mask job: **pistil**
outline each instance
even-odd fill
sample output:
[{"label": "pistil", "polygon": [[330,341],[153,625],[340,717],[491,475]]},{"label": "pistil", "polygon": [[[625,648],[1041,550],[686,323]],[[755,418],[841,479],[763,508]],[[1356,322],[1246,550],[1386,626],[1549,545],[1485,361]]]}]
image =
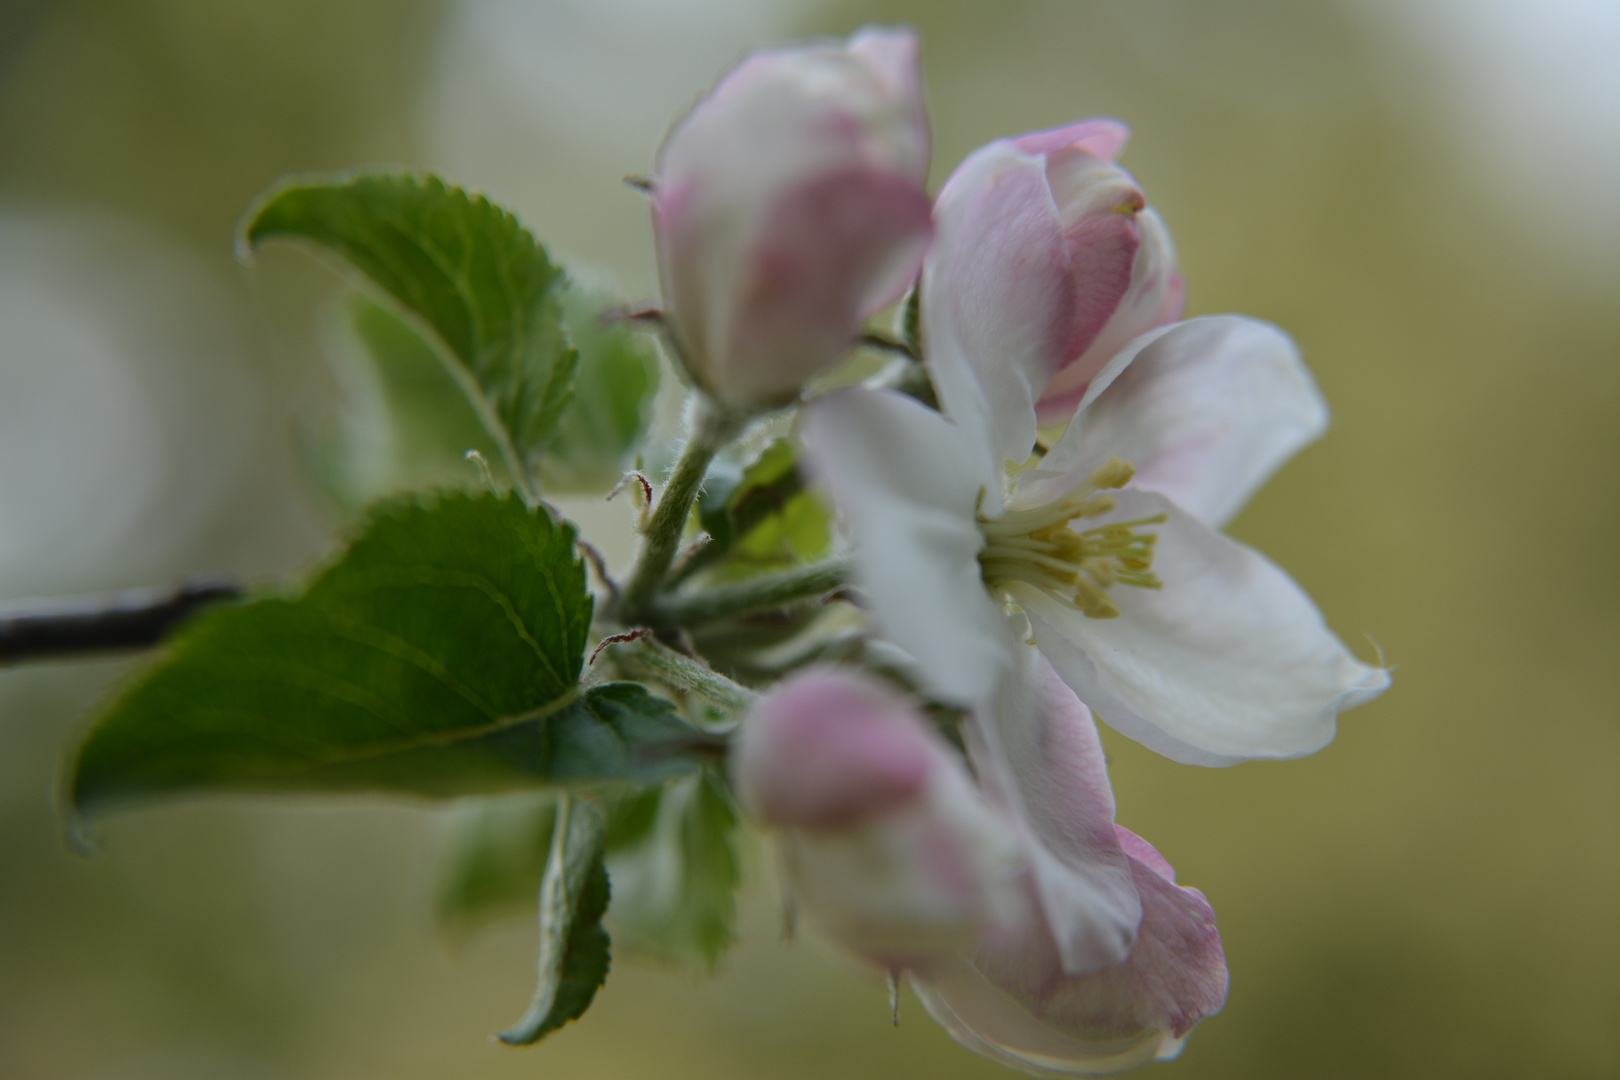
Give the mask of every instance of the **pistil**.
[{"label": "pistil", "polygon": [[1134,475],[1134,467],[1116,456],[1092,473],[1088,481],[1064,498],[1039,507],[1008,513],[994,520],[979,519],[986,542],[979,555],[983,580],[992,589],[1017,581],[1028,583],[1067,603],[1091,618],[1118,618],[1120,611],[1107,592],[1114,585],[1159,589],[1163,584],[1151,571],[1157,534],[1138,530],[1167,521],[1164,514],[1080,530],[1073,527],[1075,522],[1104,515],[1118,507],[1115,498],[1100,491],[1124,486]]}]

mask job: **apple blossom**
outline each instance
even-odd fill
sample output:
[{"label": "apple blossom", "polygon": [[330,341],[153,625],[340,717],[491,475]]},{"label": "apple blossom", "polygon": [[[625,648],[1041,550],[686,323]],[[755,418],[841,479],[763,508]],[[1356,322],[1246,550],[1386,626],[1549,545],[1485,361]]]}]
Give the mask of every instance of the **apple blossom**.
[{"label": "apple blossom", "polygon": [[968,716],[963,735],[981,789],[975,789],[959,762],[910,701],[871,677],[846,670],[812,671],[785,682],[755,708],[739,734],[734,770],[741,799],[757,818],[775,829],[792,893],[814,924],[842,947],[891,971],[907,969],[926,1007],[965,1047],[1018,1068],[1055,1074],[1111,1072],[1175,1053],[1190,1027],[1222,1006],[1228,977],[1212,913],[1199,892],[1175,887],[1169,865],[1145,842],[1114,824],[1114,804],[1100,744],[1090,714],[1033,648],[1019,648],[1016,673],[998,692],[990,711]]},{"label": "apple blossom", "polygon": [[672,129],[660,149],[652,199],[654,232],[670,330],[683,363],[697,384],[726,405],[747,409],[784,404],[812,377],[840,360],[866,317],[897,298],[914,277],[931,232],[929,200],[922,187],[928,170],[929,132],[920,83],[916,38],[910,31],[866,29],[842,45],[826,43],[755,53],[731,72]]},{"label": "apple blossom", "polygon": [[[975,770],[993,801],[1024,827],[1029,872],[1021,879],[1023,906],[1000,933],[980,940],[974,948],[936,956],[912,968],[912,983],[927,1009],[964,1047],[1017,1068],[1042,1075],[1107,1074],[1176,1055],[1190,1027],[1223,1007],[1228,974],[1212,910],[1200,892],[1174,885],[1174,870],[1147,842],[1114,823],[1115,808],[1101,744],[1091,714],[1033,647],[1019,646],[1013,676],[969,728],[968,750]],[[1075,949],[1077,928],[1101,945],[1128,929],[1123,950]],[[1051,872],[1056,862],[1066,864],[1068,875]]]},{"label": "apple blossom", "polygon": [[1001,921],[1014,900],[1017,840],[973,785],[961,763],[911,700],[868,675],[849,670],[811,670],[783,682],[754,708],[737,736],[733,770],[740,801],[758,821],[777,830],[779,853],[792,894],[818,928],[845,947],[894,971],[974,940]]},{"label": "apple blossom", "polygon": [[[1291,340],[1274,326],[1235,316],[1214,316],[1161,328],[1137,339],[1094,376],[1067,431],[1038,465],[1008,487],[995,434],[1034,424],[1032,402],[1015,394],[945,395],[952,376],[939,378],[944,416],[896,393],[855,386],[811,402],[804,427],[807,452],[854,533],[856,573],[880,631],[914,656],[930,688],[949,700],[981,707],[1004,681],[1019,642],[1005,627],[1003,609],[1010,602],[1025,611],[1039,646],[1067,684],[1111,726],[1178,761],[1210,765],[1313,753],[1332,739],[1338,712],[1376,697],[1389,683],[1387,672],[1360,663],[1329,630],[1308,595],[1264,557],[1216,532],[1266,477],[1325,428],[1326,410]],[[939,348],[928,359],[936,375],[967,366],[965,349]],[[995,366],[985,361],[978,370],[995,381]]]},{"label": "apple blossom", "polygon": [[1129,135],[1124,124],[1098,119],[988,144],[968,157],[945,184],[935,204],[936,240],[926,260],[921,285],[922,332],[929,356],[961,351],[944,374],[975,375],[974,359],[1014,370],[964,382],[935,378],[942,401],[967,395],[1007,394],[1017,422],[991,437],[1002,456],[1022,461],[1034,441],[1035,413],[1043,424],[1068,420],[1089,382],[1109,359],[1136,336],[1179,318],[1185,294],[1168,232],[1132,177],[1113,163]]}]

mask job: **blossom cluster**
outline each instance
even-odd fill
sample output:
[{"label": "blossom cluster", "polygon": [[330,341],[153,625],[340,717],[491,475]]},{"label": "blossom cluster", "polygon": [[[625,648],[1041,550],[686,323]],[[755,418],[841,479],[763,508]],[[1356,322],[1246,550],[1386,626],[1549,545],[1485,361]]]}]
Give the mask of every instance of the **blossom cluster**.
[{"label": "blossom cluster", "polygon": [[[723,79],[667,136],[653,185],[653,216],[668,331],[680,361],[713,410],[744,418],[803,401],[796,429],[802,465],[837,507],[858,593],[886,660],[802,669],[769,691],[742,722],[730,764],[740,803],[773,834],[792,901],[826,937],[891,973],[906,973],[931,1015],[968,1048],[1028,1072],[1100,1074],[1175,1055],[1192,1026],[1222,1008],[1229,977],[1211,906],[1148,843],[1118,823],[1095,719],[1179,762],[1209,766],[1310,754],[1332,740],[1338,713],[1384,691],[1388,673],[1358,661],[1328,628],[1310,598],[1274,563],[1219,531],[1273,472],[1326,429],[1327,410],[1292,340],[1273,325],[1233,314],[1181,320],[1185,291],[1168,229],[1119,160],[1128,131],[1101,118],[993,142],[968,156],[932,199],[925,189],[931,142],[915,37],[908,31],[867,29],[846,41],[755,53]],[[907,295],[908,328],[896,345],[927,379],[876,380],[805,397],[805,384],[845,359],[871,316]]]}]

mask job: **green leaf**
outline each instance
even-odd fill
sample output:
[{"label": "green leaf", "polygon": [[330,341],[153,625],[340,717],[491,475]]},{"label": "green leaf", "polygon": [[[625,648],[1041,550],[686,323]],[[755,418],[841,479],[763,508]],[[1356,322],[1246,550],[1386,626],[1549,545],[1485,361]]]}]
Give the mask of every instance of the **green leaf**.
[{"label": "green leaf", "polygon": [[555,434],[540,462],[542,488],[549,492],[605,492],[621,479],[629,458],[644,430],[658,383],[658,353],[649,335],[609,316],[623,305],[617,297],[603,290],[570,282],[564,297],[565,327],[580,356],[573,396],[561,416]]},{"label": "green leaf", "polygon": [[623,946],[658,961],[699,974],[712,973],[722,953],[736,941],[737,893],[740,872],[736,843],[738,816],[727,789],[713,772],[706,770],[669,781],[659,795],[655,814],[649,815],[639,835],[623,837],[607,858],[616,886],[617,900],[611,920]]},{"label": "green leaf", "polygon": [[600,923],[610,898],[609,879],[602,859],[605,824],[598,808],[565,795],[557,805],[554,831],[540,892],[540,939],[536,990],[530,1008],[520,1022],[497,1037],[509,1045],[529,1045],[584,1013],[607,976],[610,960],[610,939]]},{"label": "green leaf", "polygon": [[307,242],[343,258],[417,321],[475,401],[492,436],[510,447],[515,467],[523,466],[546,444],[568,399],[578,359],[563,330],[559,288],[564,277],[539,243],[507,212],[481,196],[471,195],[430,175],[359,173],[296,178],[266,193],[248,211],[239,229],[238,250],[245,259],[266,240],[278,237]]},{"label": "green leaf", "polygon": [[795,446],[787,439],[773,441],[733,482],[723,475],[710,478],[698,507],[700,523],[713,542],[701,553],[705,567],[723,563],[719,577],[733,578],[777,570],[824,557],[831,548],[831,512],[814,491],[805,486],[797,465]]},{"label": "green leaf", "polygon": [[465,456],[470,449],[480,452],[495,478],[509,482],[500,449],[484,428],[475,409],[436,352],[415,328],[390,310],[357,293],[344,308],[351,331],[332,356],[348,401],[339,426],[305,443],[306,463],[319,489],[341,509],[352,515],[383,496],[414,490],[482,486],[480,471]]},{"label": "green leaf", "polygon": [[[626,792],[605,800],[606,832],[604,841],[615,894],[612,922],[622,947],[651,959],[698,974],[711,973],[723,951],[736,940],[736,901],[739,873],[736,845],[738,817],[727,790],[714,774],[708,772],[674,778],[663,786]],[[478,800],[453,812],[439,886],[438,913],[441,926],[458,937],[491,920],[531,910],[545,873],[555,820],[553,796],[524,794]]]},{"label": "green leaf", "polygon": [[273,597],[215,610],[187,625],[153,667],[116,701],[79,748],[72,781],[73,806],[85,813],[162,796],[209,791],[385,791],[437,796],[486,793],[530,787],[656,780],[693,766],[684,751],[703,739],[667,702],[631,682],[584,688],[577,685],[592,607],[570,527],[510,496],[448,494],[432,500],[401,500],[377,509],[354,544],[298,597]]},{"label": "green leaf", "polygon": [[555,795],[547,791],[466,800],[449,811],[445,820],[446,835],[438,873],[436,912],[440,928],[460,939],[478,927],[499,917],[533,912],[537,893],[543,880],[555,821]]}]

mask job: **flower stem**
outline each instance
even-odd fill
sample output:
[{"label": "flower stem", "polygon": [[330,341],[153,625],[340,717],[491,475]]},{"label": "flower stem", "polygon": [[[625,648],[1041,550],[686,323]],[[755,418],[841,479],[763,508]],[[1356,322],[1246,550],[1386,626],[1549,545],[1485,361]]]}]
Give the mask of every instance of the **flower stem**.
[{"label": "flower stem", "polygon": [[678,690],[696,695],[733,714],[743,714],[759,696],[753,691],[716,672],[701,661],[685,655],[649,638],[614,647],[614,663],[628,674],[655,678]]},{"label": "flower stem", "polygon": [[699,493],[709,465],[717,452],[739,434],[747,418],[723,411],[699,396],[697,400],[689,438],[644,529],[644,541],[632,574],[622,589],[617,612],[618,620],[626,625],[646,625],[649,602],[661,584],[678,549],[691,507]]},{"label": "flower stem", "polygon": [[646,604],[645,613],[653,625],[693,626],[723,618],[815,599],[848,582],[851,570],[849,560],[831,559],[790,570],[708,588],[655,596]]}]

